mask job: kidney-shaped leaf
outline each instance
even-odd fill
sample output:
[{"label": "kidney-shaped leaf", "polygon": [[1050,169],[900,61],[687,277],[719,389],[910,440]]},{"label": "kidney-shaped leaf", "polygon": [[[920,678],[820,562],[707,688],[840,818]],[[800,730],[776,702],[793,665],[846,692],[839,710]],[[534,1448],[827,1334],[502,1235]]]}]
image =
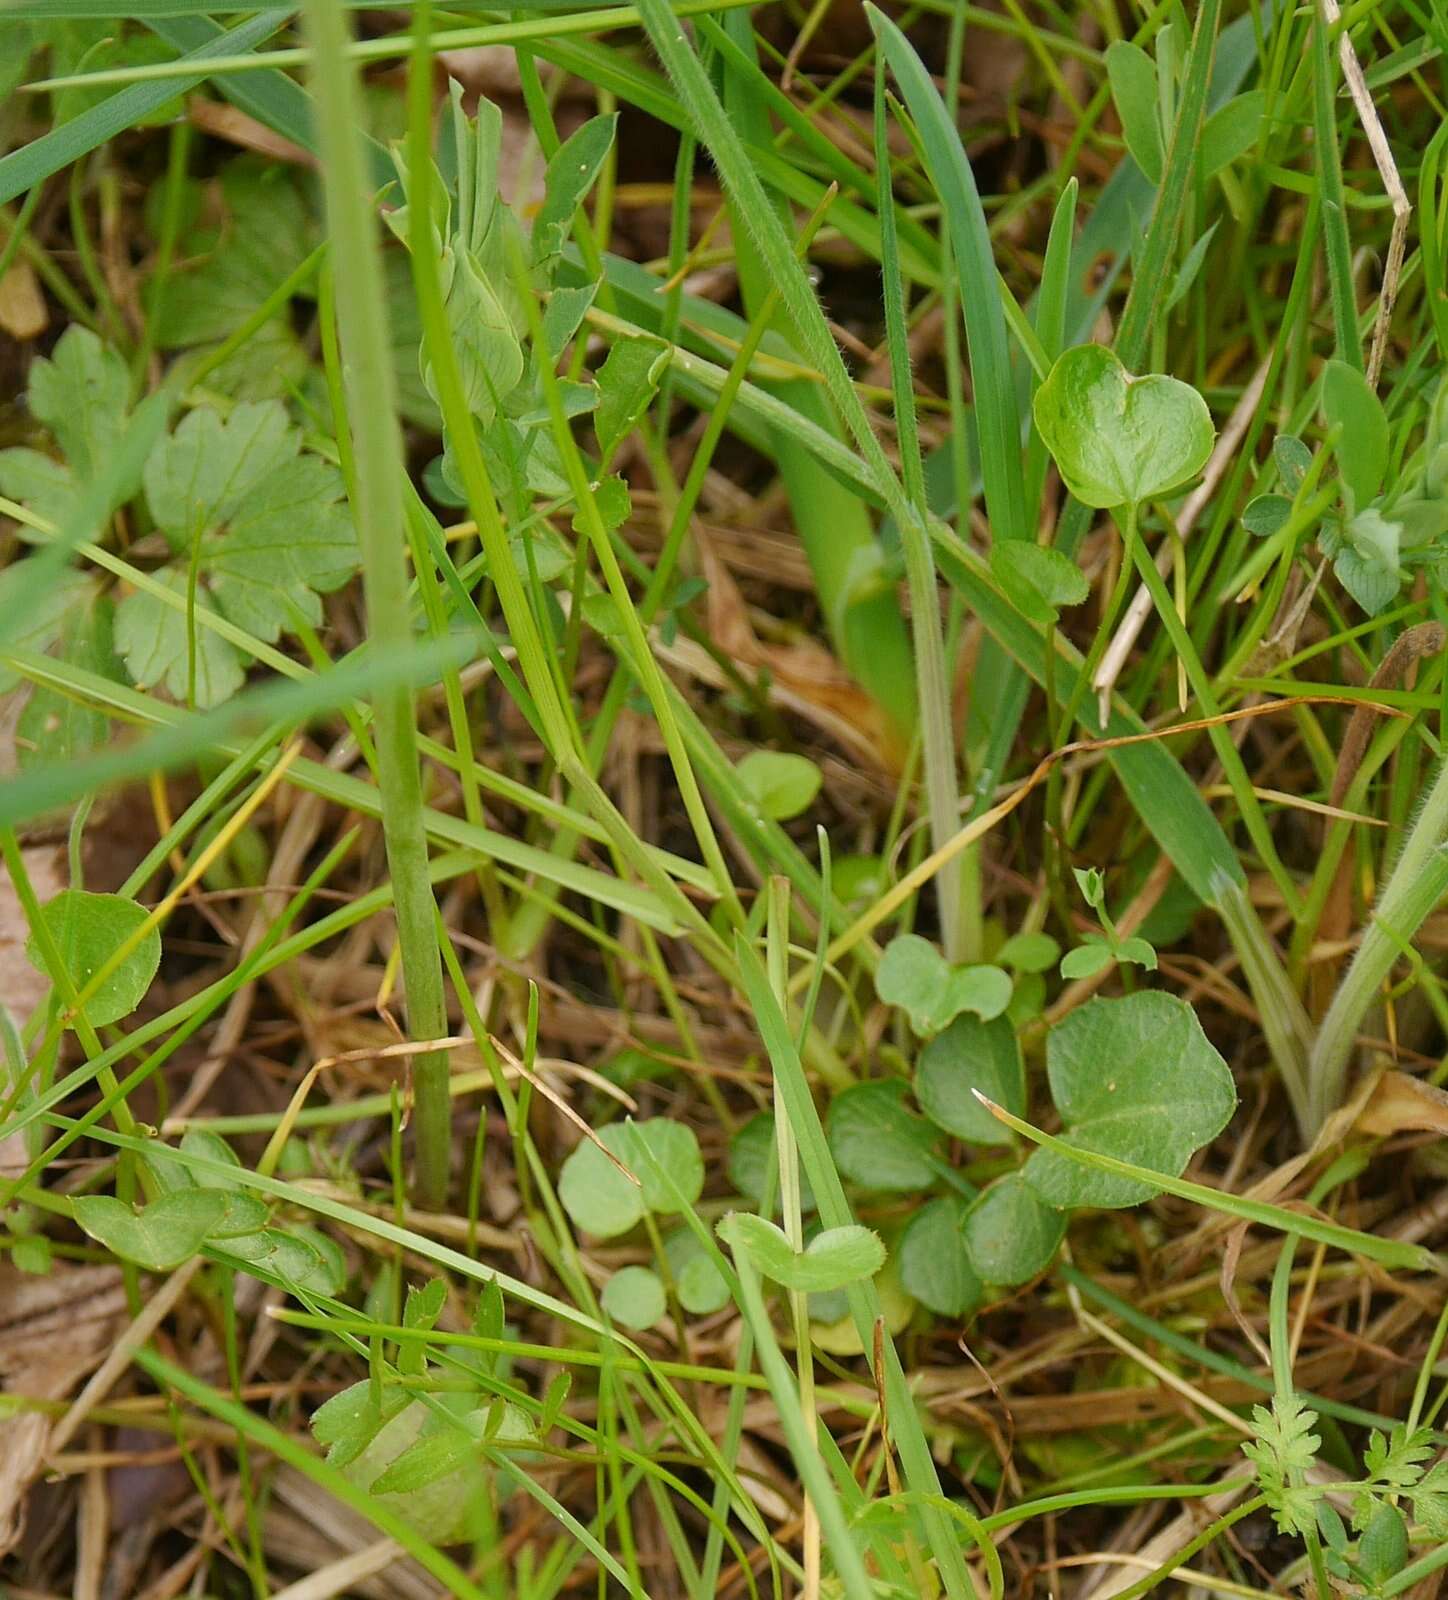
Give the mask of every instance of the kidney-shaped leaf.
[{"label": "kidney-shaped leaf", "polygon": [[[1047,1044],[1048,1077],[1054,1100],[1064,1122],[1063,1142],[1173,1176],[1180,1176],[1192,1154],[1222,1131],[1237,1104],[1233,1079],[1226,1063],[1207,1039],[1193,1010],[1176,996],[1146,990],[1123,998],[1095,999],[1069,1014],[1051,1030]],[[1024,1169],[1029,1182],[1050,1206],[1112,1208],[1137,1204],[1155,1192],[1147,1183],[1089,1169],[1059,1151],[1036,1149]]]},{"label": "kidney-shaped leaf", "polygon": [[802,1251],[794,1251],[783,1231],[775,1224],[752,1213],[733,1213],[720,1224],[719,1231],[734,1252],[742,1251],[761,1273],[790,1290],[811,1294],[830,1292],[874,1276],[885,1263],[885,1249],[877,1234],[856,1223],[821,1231]]},{"label": "kidney-shaped leaf", "polygon": [[1063,352],[1033,399],[1035,423],[1072,495],[1091,507],[1108,508],[1141,503],[1178,487],[1200,472],[1211,452],[1215,433],[1205,402],[1190,385],[1162,375],[1132,377],[1112,350],[1088,343]]},{"label": "kidney-shaped leaf", "polygon": [[945,1196],[924,1206],[912,1219],[899,1240],[898,1265],[902,1285],[917,1301],[943,1317],[963,1317],[975,1309],[983,1299],[983,1287],[965,1247],[964,1226],[968,1203],[959,1196]]},{"label": "kidney-shaped leaf", "polygon": [[999,967],[988,965],[951,967],[929,941],[915,934],[904,934],[894,938],[884,952],[876,973],[876,989],[881,1000],[905,1010],[916,1033],[925,1036],[935,1033],[964,1011],[971,1011],[985,1020],[1002,1014],[1010,1002],[1012,985],[1009,976]]},{"label": "kidney-shaped leaf", "polygon": [[1012,1173],[996,1181],[973,1203],[965,1219],[965,1247],[978,1277],[987,1284],[1012,1285],[1029,1281],[1049,1265],[1065,1233],[1065,1214],[1046,1205],[1019,1173]]}]

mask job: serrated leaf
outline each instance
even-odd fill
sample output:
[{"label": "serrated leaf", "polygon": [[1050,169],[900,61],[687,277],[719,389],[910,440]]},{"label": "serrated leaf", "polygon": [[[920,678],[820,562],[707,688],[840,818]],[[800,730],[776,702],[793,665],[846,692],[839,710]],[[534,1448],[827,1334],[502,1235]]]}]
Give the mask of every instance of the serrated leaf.
[{"label": "serrated leaf", "polygon": [[612,1320],[636,1331],[646,1330],[660,1321],[666,1312],[666,1298],[663,1285],[656,1273],[645,1267],[634,1265],[623,1268],[611,1275],[605,1284],[601,1296],[601,1306]]},{"label": "serrated leaf", "polygon": [[[191,641],[186,612],[168,605],[148,592],[139,591],[126,596],[117,607],[114,628],[115,645],[133,682],[144,689],[162,684],[177,701],[185,703],[189,694]],[[198,623],[195,630],[195,704],[202,709],[229,699],[241,686],[246,676],[236,647],[211,629]],[[164,569],[155,579],[185,599],[188,589],[187,572],[177,569]],[[205,594],[198,592],[195,603],[198,610],[215,613],[216,609]]]},{"label": "serrated leaf", "polygon": [[[40,907],[40,915],[76,991],[82,994],[92,979],[149,919],[146,908],[121,896],[71,889],[63,891]],[[85,1016],[95,1028],[114,1022],[133,1012],[146,994],[160,964],[161,946],[159,933],[153,926],[83,1003]],[[26,946],[27,957],[36,968],[52,978],[33,933]]]},{"label": "serrated leaf", "polygon": [[967,1203],[961,1196],[950,1195],[931,1202],[916,1213],[901,1236],[897,1254],[901,1282],[906,1291],[927,1308],[941,1316],[956,1318],[965,1317],[981,1303],[985,1292],[965,1247],[964,1232]]},{"label": "serrated leaf", "polygon": [[380,1398],[372,1382],[365,1380],[351,1386],[324,1402],[312,1416],[310,1425],[314,1438],[327,1449],[327,1462],[338,1468],[344,1467],[361,1455],[387,1421],[402,1411],[409,1402],[406,1392],[399,1389],[383,1390]]},{"label": "serrated leaf", "polygon": [[[1047,1040],[1047,1070],[1053,1098],[1066,1126],[1061,1137],[1069,1145],[1110,1155],[1171,1176],[1179,1176],[1194,1152],[1222,1132],[1235,1110],[1236,1096],[1231,1071],[1207,1039],[1193,1010],[1180,999],[1160,992],[1141,992],[1120,998],[1097,998],[1074,1010],[1053,1027]],[[1050,1206],[1111,1208],[1137,1204],[1153,1192],[1148,1184],[1087,1168],[1054,1151],[1038,1147],[1023,1170],[1032,1185]]]},{"label": "serrated leaf", "polygon": [[75,1220],[84,1231],[116,1255],[152,1271],[171,1271],[198,1254],[211,1231],[223,1221],[228,1209],[228,1196],[221,1191],[197,1188],[162,1195],[139,1211],[111,1195],[80,1197],[71,1202]]},{"label": "serrated leaf", "polygon": [[177,554],[189,554],[197,537],[230,523],[277,468],[295,458],[300,440],[289,425],[285,408],[276,401],[237,404],[225,419],[212,407],[200,407],[190,412],[169,436],[159,441],[146,462],[143,477],[150,512]]},{"label": "serrated leaf", "polygon": [[[58,573],[50,572],[32,556],[0,568],[0,612],[9,613],[14,605],[17,622],[13,631],[7,631],[7,645],[43,653],[63,635],[68,619],[79,608],[89,605],[96,591],[94,580],[71,568]],[[0,666],[0,694],[8,691],[22,681],[19,675]],[[3,489],[3,458],[6,453],[0,451],[0,489]]]},{"label": "serrated leaf", "polygon": [[1090,343],[1065,351],[1037,391],[1032,407],[1036,425],[1071,493],[1085,504],[1103,509],[1138,504],[1181,487],[1201,470],[1210,455],[1216,434],[1206,405],[1196,390],[1174,378],[1158,375],[1133,377],[1111,350]]},{"label": "serrated leaf", "polygon": [[953,1018],[968,1009],[985,1021],[1001,1014],[1009,1003],[1012,986],[1008,975],[997,966],[951,967],[930,942],[913,933],[897,936],[886,949],[876,972],[876,990],[881,1000],[906,1010],[915,1032],[925,1037],[945,1027]]},{"label": "serrated leaf", "polygon": [[[68,523],[80,504],[80,489],[67,465],[28,446],[0,450],[0,493],[24,506],[38,518],[60,529]],[[21,527],[21,535],[34,540],[35,534]]]},{"label": "serrated leaf", "polygon": [[1054,1257],[1066,1230],[1065,1213],[1046,1204],[1021,1173],[1011,1173],[993,1183],[969,1206],[964,1225],[964,1243],[974,1270],[983,1283],[1008,1286],[1026,1282],[1044,1271]]},{"label": "serrated leaf", "polygon": [[789,1290],[809,1294],[830,1293],[874,1276],[885,1263],[885,1249],[877,1234],[856,1223],[820,1231],[801,1252],[794,1250],[784,1232],[771,1221],[750,1213],[732,1213],[719,1224],[719,1233],[736,1253],[743,1251],[758,1271]]},{"label": "serrated leaf", "polygon": [[1025,1115],[1025,1075],[1019,1044],[1013,1026],[1003,1017],[987,1022],[962,1015],[926,1045],[918,1057],[913,1089],[923,1111],[936,1125],[959,1138],[982,1145],[1008,1145],[1014,1141],[1012,1133],[979,1102],[973,1091],[978,1090],[1019,1117]]},{"label": "serrated leaf", "polygon": [[930,1155],[938,1136],[934,1126],[907,1110],[904,1104],[906,1085],[897,1078],[852,1085],[834,1096],[826,1119],[829,1149],[842,1176],[861,1187],[886,1192],[913,1192],[930,1187],[935,1182],[936,1166]]},{"label": "serrated leaf", "polygon": [[735,770],[744,787],[765,817],[779,821],[788,820],[804,812],[816,798],[823,781],[819,766],[802,755],[758,749],[748,752],[737,764]]},{"label": "serrated leaf", "polygon": [[[89,330],[72,324],[59,339],[49,359],[36,359],[29,370],[27,399],[30,411],[51,430],[74,476],[82,482],[92,481],[111,461],[125,428],[131,379],[125,361]],[[116,497],[117,505],[132,496],[137,485],[132,484]]]}]

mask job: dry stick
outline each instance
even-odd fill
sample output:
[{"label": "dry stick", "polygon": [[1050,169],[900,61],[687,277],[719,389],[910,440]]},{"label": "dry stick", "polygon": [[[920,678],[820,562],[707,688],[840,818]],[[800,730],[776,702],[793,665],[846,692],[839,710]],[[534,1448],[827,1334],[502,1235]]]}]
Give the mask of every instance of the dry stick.
[{"label": "dry stick", "polygon": [[[1411,207],[1347,29],[1342,30],[1339,40],[1339,56],[1343,76],[1393,209],[1393,222],[1366,378],[1370,386],[1376,389],[1403,265]],[[1336,28],[1343,17],[1337,0],[1321,0],[1327,23]]]},{"label": "dry stick", "polygon": [[[1203,474],[1202,483],[1188,496],[1176,525],[1179,538],[1185,540],[1218,487],[1243,440],[1262,397],[1271,358],[1264,359],[1245,388],[1217,442]],[[1128,656],[1153,608],[1150,594],[1143,583],[1134,596],[1098,666],[1093,680],[1104,719],[1111,695]],[[1164,578],[1169,572],[1173,559],[1172,541],[1165,541],[1157,553],[1156,563]]]}]

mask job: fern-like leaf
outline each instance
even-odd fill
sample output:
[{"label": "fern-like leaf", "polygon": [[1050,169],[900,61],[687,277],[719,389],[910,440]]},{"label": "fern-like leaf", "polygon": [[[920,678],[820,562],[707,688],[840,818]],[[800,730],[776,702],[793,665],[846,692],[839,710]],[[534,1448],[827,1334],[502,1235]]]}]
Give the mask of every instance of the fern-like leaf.
[{"label": "fern-like leaf", "polygon": [[1324,1491],[1305,1482],[1305,1474],[1314,1464],[1321,1439],[1310,1431],[1318,1417],[1294,1395],[1275,1397],[1272,1408],[1254,1407],[1253,1420],[1257,1437],[1241,1447],[1253,1465],[1260,1489],[1281,1532],[1302,1536],[1316,1526],[1316,1504]]}]

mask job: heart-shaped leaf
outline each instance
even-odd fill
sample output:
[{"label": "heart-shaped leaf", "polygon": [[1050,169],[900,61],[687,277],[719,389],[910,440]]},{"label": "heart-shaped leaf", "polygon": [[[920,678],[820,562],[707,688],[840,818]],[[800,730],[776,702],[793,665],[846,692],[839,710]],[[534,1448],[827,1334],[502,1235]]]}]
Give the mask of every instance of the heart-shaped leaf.
[{"label": "heart-shaped leaf", "polygon": [[1201,470],[1212,450],[1215,433],[1205,402],[1191,386],[1166,376],[1132,377],[1112,351],[1097,345],[1079,345],[1063,353],[1037,392],[1032,406],[1036,425],[1072,495],[1097,509],[1139,504],[1183,485]]},{"label": "heart-shaped leaf", "polygon": [[[636,1124],[614,1123],[600,1130],[597,1143],[584,1140],[567,1159],[560,1175],[559,1196],[572,1221],[595,1237],[608,1238],[629,1231],[648,1212],[671,1214],[682,1208],[674,1187],[682,1194],[683,1204],[693,1204],[703,1190],[703,1166],[696,1136],[688,1125],[660,1117]],[[627,1170],[622,1172],[605,1149]],[[659,1174],[660,1166],[672,1183]]]},{"label": "heart-shaped leaf", "polygon": [[795,1251],[783,1231],[769,1220],[750,1213],[731,1213],[719,1226],[720,1234],[735,1252],[744,1252],[758,1271],[790,1290],[810,1294],[834,1291],[871,1277],[885,1264],[885,1249],[877,1234],[856,1223],[825,1230],[812,1239],[803,1251]]},{"label": "heart-shaped leaf", "polygon": [[188,1189],[162,1195],[139,1211],[111,1195],[80,1197],[71,1202],[76,1221],[85,1232],[120,1257],[153,1271],[171,1271],[197,1254],[212,1231],[223,1225],[233,1196],[215,1189]]},{"label": "heart-shaped leaf", "polygon": [[1001,968],[990,965],[951,967],[931,943],[918,935],[906,934],[893,939],[882,957],[876,972],[876,989],[881,1000],[906,1010],[915,1033],[926,1037],[937,1032],[963,1011],[971,1011],[985,1021],[1002,1014],[1011,1000],[1011,979]]},{"label": "heart-shaped leaf", "polygon": [[936,1125],[955,1136],[977,1144],[999,1145],[1012,1143],[1012,1133],[983,1106],[972,1091],[976,1089],[1017,1116],[1025,1115],[1025,1073],[1015,1030],[1009,1021],[1000,1017],[984,1023],[973,1017],[961,1016],[925,1046],[917,1064],[914,1087],[921,1108]]},{"label": "heart-shaped leaf", "polygon": [[[80,993],[148,919],[146,908],[120,896],[72,889],[60,892],[40,908],[40,914],[76,990]],[[160,964],[161,945],[158,931],[152,927],[84,1001],[83,1010],[92,1026],[102,1026],[129,1015],[143,999]],[[34,936],[25,947],[28,959],[40,972],[49,972]]]},{"label": "heart-shaped leaf", "polygon": [[817,765],[803,756],[794,753],[757,750],[748,753],[737,765],[736,772],[743,785],[767,818],[783,821],[795,817],[807,809],[818,793],[822,783],[822,775]]},{"label": "heart-shaped leaf", "polygon": [[[1174,1176],[1180,1175],[1194,1152],[1221,1132],[1233,1114],[1237,1098],[1230,1070],[1205,1035],[1193,1010],[1177,997],[1148,990],[1120,998],[1093,1000],[1073,1011],[1052,1029],[1047,1042],[1047,1069],[1054,1101],[1065,1123],[1063,1142]],[[1023,1172],[1038,1193],[1050,1206],[1112,1208],[1136,1204],[1153,1194],[1149,1184],[1088,1168],[1055,1151],[1042,1148],[1032,1154]]]}]

